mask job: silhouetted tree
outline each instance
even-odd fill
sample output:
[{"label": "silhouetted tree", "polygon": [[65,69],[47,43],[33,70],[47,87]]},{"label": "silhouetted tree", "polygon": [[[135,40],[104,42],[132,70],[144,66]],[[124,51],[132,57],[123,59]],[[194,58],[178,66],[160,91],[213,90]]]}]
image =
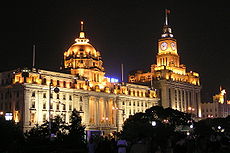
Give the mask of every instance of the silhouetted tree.
[{"label": "silhouetted tree", "polygon": [[23,132],[22,131],[17,124],[16,124],[12,121],[6,121],[4,117],[2,116],[0,116],[0,152],[12,152],[16,153],[21,151],[22,148],[21,147],[24,142]]},{"label": "silhouetted tree", "polygon": [[80,111],[79,113],[75,108],[72,112],[71,116],[70,117],[70,123],[68,127],[68,131],[69,131],[67,138],[69,142],[70,143],[75,144],[77,146],[85,144],[85,126],[83,126],[81,122],[82,120],[80,115]]},{"label": "silhouetted tree", "polygon": [[53,120],[52,118],[51,125],[51,129],[49,129],[49,123],[47,120],[44,124],[40,125],[37,125],[34,127],[29,131],[25,133],[26,139],[28,143],[37,144],[47,144],[51,139],[51,133],[53,137],[53,140],[60,142],[63,141],[64,136],[67,134],[66,126],[65,123],[60,116],[55,116]]}]

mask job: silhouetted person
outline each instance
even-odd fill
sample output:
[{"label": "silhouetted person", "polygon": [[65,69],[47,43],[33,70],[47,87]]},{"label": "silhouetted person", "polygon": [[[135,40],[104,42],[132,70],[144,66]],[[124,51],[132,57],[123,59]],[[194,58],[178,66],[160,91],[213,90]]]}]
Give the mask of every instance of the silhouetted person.
[{"label": "silhouetted person", "polygon": [[90,138],[89,141],[88,146],[87,144],[88,149],[88,153],[95,153],[96,148],[96,144],[93,139],[94,138]]},{"label": "silhouetted person", "polygon": [[119,139],[117,143],[118,151],[118,153],[126,153],[127,141],[124,139]]}]

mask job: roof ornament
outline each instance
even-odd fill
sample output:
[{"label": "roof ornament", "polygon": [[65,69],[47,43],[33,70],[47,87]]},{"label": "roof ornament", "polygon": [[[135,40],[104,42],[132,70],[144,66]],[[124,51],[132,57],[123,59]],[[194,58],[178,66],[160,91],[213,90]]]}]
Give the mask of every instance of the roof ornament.
[{"label": "roof ornament", "polygon": [[171,28],[169,27],[168,20],[168,15],[170,14],[170,10],[169,9],[165,9],[165,22],[163,28],[163,32],[162,36],[161,34],[162,38],[169,37],[173,38],[173,36]]},{"label": "roof ornament", "polygon": [[85,37],[84,28],[84,23],[82,20],[80,23],[80,31],[79,38],[77,38],[75,39],[76,43],[77,43],[81,44],[79,43],[83,44],[81,43],[85,44],[83,43],[88,43],[89,41],[90,40]]}]

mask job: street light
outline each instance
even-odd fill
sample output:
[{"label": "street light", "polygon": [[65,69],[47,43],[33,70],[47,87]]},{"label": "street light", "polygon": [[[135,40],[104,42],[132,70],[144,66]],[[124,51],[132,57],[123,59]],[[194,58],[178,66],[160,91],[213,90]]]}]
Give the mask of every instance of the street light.
[{"label": "street light", "polygon": [[152,121],[151,124],[154,128],[156,125],[156,121]]},{"label": "street light", "polygon": [[[49,118],[49,125],[48,128],[49,126],[50,137],[54,137],[53,136],[51,133],[51,107],[50,109],[51,103],[51,88],[52,84],[50,81],[49,86],[49,95],[48,93],[49,97],[48,101],[49,105],[49,112],[48,110]],[[55,86],[54,91],[55,93],[59,93],[60,89],[56,87]]]}]

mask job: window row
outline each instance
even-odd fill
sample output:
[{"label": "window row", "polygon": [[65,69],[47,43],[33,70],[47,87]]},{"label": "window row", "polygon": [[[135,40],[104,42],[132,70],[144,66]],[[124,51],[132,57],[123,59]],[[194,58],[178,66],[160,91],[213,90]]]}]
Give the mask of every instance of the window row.
[{"label": "window row", "polygon": [[147,102],[139,102],[131,101],[127,102],[123,101],[122,104],[123,106],[127,105],[125,106],[143,106],[141,107],[145,106],[143,107],[148,107],[148,106]]},{"label": "window row", "polygon": [[[54,98],[54,97],[55,95],[56,97],[55,96],[56,99],[60,99],[66,100],[66,95],[64,94],[62,94],[62,99],[60,96],[60,94],[56,93],[58,94],[55,94],[51,93],[50,96],[50,98]],[[42,96],[44,98],[48,98],[48,94],[47,93],[43,93]],[[33,92],[32,93],[31,97],[36,97],[36,92],[35,91]],[[68,100],[72,100],[72,95],[69,95],[68,98]],[[82,99],[82,98],[81,97],[81,99]]]}]

